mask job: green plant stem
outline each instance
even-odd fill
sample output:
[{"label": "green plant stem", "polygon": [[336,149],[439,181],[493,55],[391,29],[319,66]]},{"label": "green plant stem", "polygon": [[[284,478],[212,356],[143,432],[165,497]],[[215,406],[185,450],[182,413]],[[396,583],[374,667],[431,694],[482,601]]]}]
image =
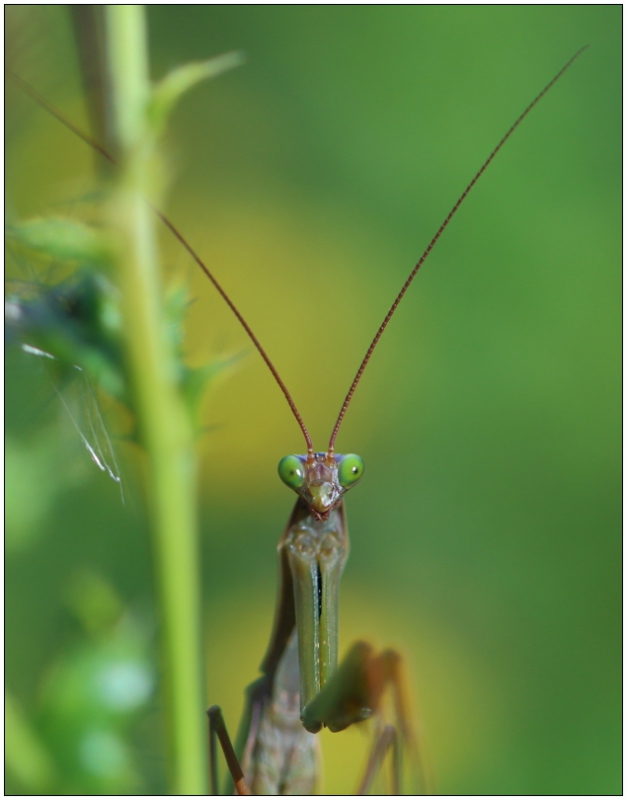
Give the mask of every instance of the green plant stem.
[{"label": "green plant stem", "polygon": [[205,794],[204,706],[201,675],[200,600],[195,503],[195,465],[192,432],[188,416],[176,387],[176,369],[166,336],[153,214],[144,198],[150,195],[151,172],[155,164],[155,138],[146,118],[150,91],[144,9],[138,5],[105,6],[107,62],[111,80],[115,130],[121,166],[111,206],[111,218],[119,276],[128,361],[140,437],[147,454],[147,491],[154,549],[154,565],[159,605],[165,718],[170,751],[171,794]]},{"label": "green plant stem", "polygon": [[12,696],[5,691],[5,704],[4,708],[5,724],[5,769],[15,777],[25,789],[37,795],[47,795],[55,785],[56,778],[54,762],[35,731],[30,725]]}]

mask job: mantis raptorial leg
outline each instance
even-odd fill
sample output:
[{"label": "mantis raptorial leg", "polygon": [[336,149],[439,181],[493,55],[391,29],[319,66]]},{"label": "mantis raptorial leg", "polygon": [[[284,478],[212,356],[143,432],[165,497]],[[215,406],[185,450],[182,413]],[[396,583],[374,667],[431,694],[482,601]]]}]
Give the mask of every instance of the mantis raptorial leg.
[{"label": "mantis raptorial leg", "polygon": [[[335,732],[375,715],[385,688],[389,687],[397,697],[395,726],[383,728],[359,788],[366,792],[385,751],[392,747],[395,761],[404,748],[416,754],[415,741],[407,720],[406,705],[400,698],[402,690],[393,650],[374,657],[368,646],[358,642],[338,669],[338,585],[349,550],[343,495],[362,478],[364,466],[359,456],[335,454],[336,437],[357,386],[375,348],[398,305],[436,243],[480,177],[520,123],[581,53],[580,49],[552,79],[509,128],[452,207],[408,277],[374,337],[350,387],[335,424],[326,451],[315,453],[309,432],[286,386],[253,331],[210,271],[174,225],[159,210],[157,214],[195,260],[235,314],[276,379],[304,435],[306,454],[286,456],[279,464],[280,478],[300,496],[279,544],[280,589],[273,633],[261,670],[263,676],[249,688],[246,712],[234,750],[226,743],[224,723],[218,711],[212,710],[214,726],[227,753],[230,770],[240,790],[260,794],[312,794],[317,784],[318,760],[315,733],[325,726]],[[113,160],[97,143],[81,136],[107,158]]]},{"label": "mantis raptorial leg", "polygon": [[[242,732],[247,737],[243,745],[241,765],[228,734],[221,710],[217,705],[208,710],[212,794],[218,794],[216,739],[220,742],[231,778],[226,793],[234,789],[237,794],[314,794],[319,780],[317,766],[318,754],[316,738],[301,726],[298,701],[298,687],[290,677],[297,669],[296,651],[292,638],[272,682],[267,676],[249,687],[247,708]],[[401,794],[402,751],[407,750],[419,771],[424,793],[433,794],[433,781],[411,727],[404,686],[400,656],[391,649],[376,655],[367,642],[356,642],[338,669],[308,708],[308,717],[303,724],[316,728],[324,722],[330,730],[336,732],[377,713],[384,692],[389,686],[393,695],[395,724],[381,724],[375,732],[371,749],[355,794],[368,794],[387,754],[391,751],[391,794]],[[292,697],[292,703],[286,702],[286,697]]]}]

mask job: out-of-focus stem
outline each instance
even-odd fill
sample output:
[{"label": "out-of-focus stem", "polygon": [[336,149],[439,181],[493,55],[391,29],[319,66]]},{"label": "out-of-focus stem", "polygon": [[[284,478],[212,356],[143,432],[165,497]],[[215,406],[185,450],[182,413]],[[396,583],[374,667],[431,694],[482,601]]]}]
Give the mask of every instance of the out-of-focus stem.
[{"label": "out-of-focus stem", "polygon": [[119,274],[128,363],[140,437],[147,454],[147,489],[159,610],[163,684],[163,701],[170,752],[170,794],[205,794],[204,702],[202,689],[199,611],[200,601],[195,505],[195,469],[192,432],[187,412],[177,391],[175,366],[166,335],[153,213],[144,198],[149,197],[155,144],[146,114],[150,91],[144,9],[138,5],[105,6],[105,39],[120,169],[112,202],[110,217]]}]

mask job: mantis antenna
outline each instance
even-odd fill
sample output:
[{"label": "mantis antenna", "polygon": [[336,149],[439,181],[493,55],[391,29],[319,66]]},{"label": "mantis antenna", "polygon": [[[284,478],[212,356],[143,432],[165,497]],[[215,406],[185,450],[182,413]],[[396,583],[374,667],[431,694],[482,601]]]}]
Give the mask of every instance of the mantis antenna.
[{"label": "mantis antenna", "polygon": [[329,454],[333,454],[336,437],[353,395],[373,352],[407,290],[443,232],[446,228],[471,190],[499,151],[515,130],[532,109],[566,71],[588,46],[588,44],[579,50],[562,68],[527,107],[508,130],[490,154],[456,202],[430,242],[414,268],[407,279],[384,319],[371,343],[351,385],[342,406],[330,438],[328,449]]}]

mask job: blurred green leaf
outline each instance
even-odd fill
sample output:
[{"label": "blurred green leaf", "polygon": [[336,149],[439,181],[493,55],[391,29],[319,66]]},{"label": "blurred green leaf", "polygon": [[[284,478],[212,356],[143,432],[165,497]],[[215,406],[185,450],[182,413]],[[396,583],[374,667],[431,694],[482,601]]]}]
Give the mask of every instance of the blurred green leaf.
[{"label": "blurred green leaf", "polygon": [[31,727],[14,699],[9,693],[5,691],[5,703],[4,707],[5,723],[5,747],[6,769],[18,782],[27,793],[42,795],[48,794],[55,781],[55,770],[53,761],[37,734]]},{"label": "blurred green leaf", "polygon": [[174,106],[184,93],[201,81],[217,77],[225,72],[242,65],[246,60],[242,52],[234,51],[200,62],[192,62],[176,68],[169,73],[154,87],[149,109],[149,119],[155,133],[160,134]]},{"label": "blurred green leaf", "polygon": [[92,635],[97,636],[110,631],[119,620],[124,609],[123,603],[111,584],[95,571],[85,569],[76,574],[68,589],[68,604],[82,624],[85,630]]},{"label": "blurred green leaf", "polygon": [[41,255],[56,260],[76,262],[81,265],[106,266],[110,263],[110,255],[104,237],[91,226],[69,218],[40,218],[11,224],[6,231],[7,238],[15,241],[24,247]]}]

